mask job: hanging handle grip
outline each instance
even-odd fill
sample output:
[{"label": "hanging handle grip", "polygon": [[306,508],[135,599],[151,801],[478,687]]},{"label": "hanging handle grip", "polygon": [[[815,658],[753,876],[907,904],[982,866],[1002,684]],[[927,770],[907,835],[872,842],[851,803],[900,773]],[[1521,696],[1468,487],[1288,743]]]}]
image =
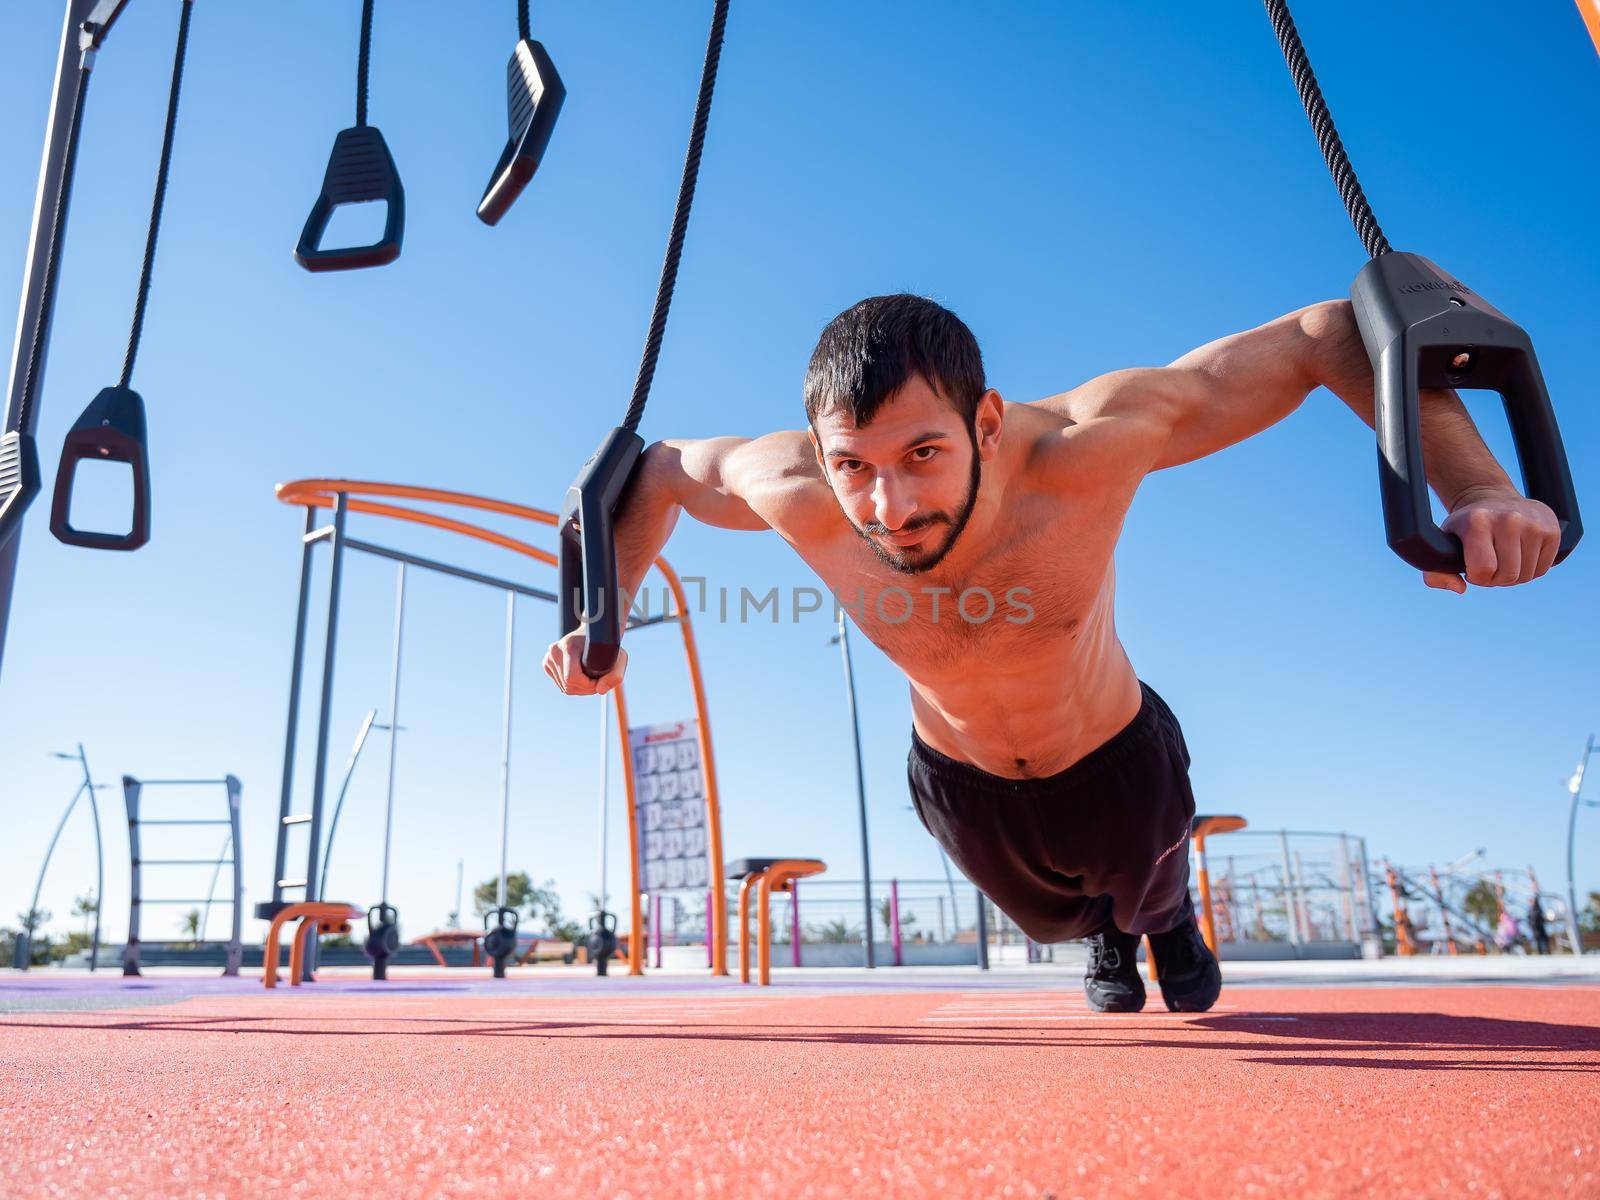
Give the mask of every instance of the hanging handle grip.
[{"label": "hanging handle grip", "polygon": [[1525,331],[1460,282],[1420,255],[1390,251],[1371,260],[1351,285],[1354,312],[1375,376],[1375,424],[1379,451],[1380,485],[1389,547],[1418,570],[1463,573],[1465,566],[1461,542],[1434,523],[1422,453],[1419,401],[1420,390],[1453,388],[1486,389],[1500,393],[1516,448],[1525,495],[1550,507],[1560,524],[1559,564],[1582,537],[1582,526],[1566,454],[1533,346]]},{"label": "hanging handle grip", "polygon": [[[54,536],[64,544],[97,550],[133,551],[143,546],[150,538],[150,476],[144,404],[138,393],[127,387],[116,386],[103,389],[81,414],[64,441],[54,489],[50,527]],[[70,522],[71,504],[77,466],[84,461],[128,463],[132,474],[132,510],[129,530],[125,535],[75,529]]]},{"label": "hanging handle grip", "polygon": [[592,678],[599,678],[612,669],[618,659],[623,626],[614,541],[614,516],[617,504],[644,447],[643,439],[631,428],[615,427],[581,470],[566,494],[559,520],[560,632],[563,637],[583,626],[586,638],[581,667]]},{"label": "hanging handle grip", "polygon": [[536,174],[567,92],[550,58],[540,43],[526,38],[517,44],[507,68],[509,138],[476,210],[483,223],[494,226],[503,217]]},{"label": "hanging handle grip", "polygon": [[[342,130],[337,136],[326,167],[322,188],[307,219],[295,252],[296,261],[305,269],[315,272],[368,268],[388,264],[399,258],[404,229],[404,190],[393,159],[381,132],[374,126],[360,125]],[[386,203],[385,227],[381,240],[366,246],[326,249],[319,246],[335,209],[345,205],[382,201]]]}]

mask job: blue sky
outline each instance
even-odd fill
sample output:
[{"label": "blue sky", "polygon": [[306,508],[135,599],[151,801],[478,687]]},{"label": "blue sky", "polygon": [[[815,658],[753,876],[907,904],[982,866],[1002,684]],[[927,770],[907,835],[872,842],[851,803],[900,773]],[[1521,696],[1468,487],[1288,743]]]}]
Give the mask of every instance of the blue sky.
[{"label": "blue sky", "polygon": [[[269,886],[301,519],[271,496],[276,481],[327,474],[433,484],[554,507],[577,466],[621,412],[632,384],[678,175],[709,5],[540,3],[534,20],[570,91],[540,178],[497,229],[472,214],[503,139],[503,69],[515,35],[513,3],[378,6],[370,112],[395,154],[409,198],[404,256],[384,270],[312,277],[290,258],[335,131],[352,123],[357,4],[284,0],[271,6],[198,4],[162,245],[136,384],[151,410],[155,539],[134,556],[94,554],[54,543],[39,505],[28,526],[0,693],[6,837],[0,840],[0,920],[24,910],[42,849],[77,776],[47,752],[85,742],[98,777],[238,774],[245,782],[245,880],[252,902]],[[991,380],[1008,399],[1031,400],[1116,368],[1169,361],[1195,345],[1345,290],[1363,261],[1258,6],[916,3],[761,5],[736,0],[678,297],[644,431],[650,437],[757,433],[801,424],[800,375],[821,325],[861,296],[903,289],[931,294],[963,315],[982,341]],[[1322,391],[1285,423],[1214,458],[1150,478],[1134,505],[1119,554],[1120,631],[1137,668],[1183,719],[1201,809],[1243,812],[1256,828],[1348,829],[1404,863],[1446,862],[1482,845],[1490,861],[1564,881],[1565,781],[1600,718],[1594,546],[1531,587],[1454,596],[1429,590],[1383,546],[1371,432]],[[1302,3],[1295,13],[1346,143],[1392,243],[1437,259],[1534,333],[1581,496],[1594,505],[1600,421],[1591,402],[1597,175],[1591,144],[1600,66],[1572,5]],[[700,624],[730,854],[815,853],[840,877],[858,874],[849,732],[826,618],[776,626]],[[410,605],[392,898],[412,932],[443,920],[462,858],[469,883],[491,876],[498,858],[501,599],[465,584],[416,580]],[[48,465],[73,417],[120,368],[159,141],[177,4],[134,0],[101,58],[90,99],[39,435]],[[573,910],[597,884],[598,703],[558,697],[537,667],[554,618],[530,606],[520,612],[511,863],[558,882]],[[61,13],[39,2],[0,10],[0,282],[19,285]],[[857,638],[876,876],[937,874],[935,848],[906,808],[907,690],[895,668]],[[356,560],[348,573],[331,758],[336,771],[365,709],[387,705],[392,569]],[[731,586],[807,586],[815,580],[779,539],[682,525],[666,552],[679,571]],[[337,896],[376,901],[384,744],[374,739],[352,791],[331,879]],[[638,724],[689,715],[688,687],[665,630],[633,644],[630,701]],[[364,535],[547,584],[500,552],[367,522]],[[93,872],[86,824],[68,830],[44,898],[59,924]],[[127,893],[119,795],[107,790],[108,930],[120,937]],[[1580,828],[1580,887],[1600,887],[1600,829],[1589,812]],[[1468,397],[1501,461],[1514,462],[1497,403]]]}]

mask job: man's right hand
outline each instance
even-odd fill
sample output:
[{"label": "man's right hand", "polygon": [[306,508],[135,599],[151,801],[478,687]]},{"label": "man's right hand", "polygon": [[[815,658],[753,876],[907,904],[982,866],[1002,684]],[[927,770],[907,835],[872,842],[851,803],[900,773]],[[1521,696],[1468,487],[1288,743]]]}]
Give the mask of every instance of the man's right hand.
[{"label": "man's right hand", "polygon": [[584,631],[580,628],[564,636],[550,646],[543,662],[544,670],[563,693],[570,695],[605,695],[620,684],[627,666],[628,657],[626,649],[619,648],[617,662],[608,673],[598,679],[589,677],[582,668],[582,658],[586,643]]}]

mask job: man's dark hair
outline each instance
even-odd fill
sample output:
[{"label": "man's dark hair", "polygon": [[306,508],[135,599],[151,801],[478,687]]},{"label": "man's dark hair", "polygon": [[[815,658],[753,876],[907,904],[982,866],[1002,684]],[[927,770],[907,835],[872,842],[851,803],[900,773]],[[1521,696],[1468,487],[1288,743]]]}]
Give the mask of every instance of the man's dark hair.
[{"label": "man's dark hair", "polygon": [[986,386],[979,345],[968,327],[953,313],[932,300],[906,293],[867,298],[836,316],[823,330],[809,363],[804,384],[804,398],[808,420],[814,425],[820,415],[838,406],[850,414],[857,427],[868,425],[885,402],[914,376],[921,375],[971,424]]}]

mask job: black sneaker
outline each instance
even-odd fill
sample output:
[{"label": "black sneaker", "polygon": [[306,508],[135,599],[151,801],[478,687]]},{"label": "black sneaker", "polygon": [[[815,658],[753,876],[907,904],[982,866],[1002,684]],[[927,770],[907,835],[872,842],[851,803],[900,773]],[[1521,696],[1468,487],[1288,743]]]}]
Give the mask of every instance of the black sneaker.
[{"label": "black sneaker", "polygon": [[1087,938],[1089,961],[1084,980],[1085,993],[1090,1007],[1099,1012],[1136,1013],[1142,1010],[1146,997],[1145,987],[1139,973],[1136,957],[1138,938],[1119,931],[1113,924]]},{"label": "black sneaker", "polygon": [[1203,940],[1191,909],[1180,924],[1166,932],[1150,936],[1159,977],[1160,989],[1168,1010],[1172,1012],[1205,1012],[1213,1006],[1219,996],[1222,982],[1220,970],[1216,958]]}]

